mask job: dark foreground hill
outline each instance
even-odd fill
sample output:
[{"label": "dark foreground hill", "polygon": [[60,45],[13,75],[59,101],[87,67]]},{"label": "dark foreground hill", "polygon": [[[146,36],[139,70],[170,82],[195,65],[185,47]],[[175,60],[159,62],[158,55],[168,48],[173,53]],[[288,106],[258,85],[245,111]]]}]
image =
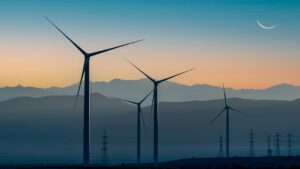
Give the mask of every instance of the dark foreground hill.
[{"label": "dark foreground hill", "polygon": [[[81,159],[82,145],[82,98],[80,97],[76,110],[73,112],[74,96],[48,96],[50,97],[35,98],[25,97],[8,100],[0,103],[0,110],[1,114],[0,123],[0,163],[80,163]],[[224,132],[224,114],[213,125],[208,124],[222,108],[224,100],[214,100],[212,101],[173,102],[164,102],[160,104],[159,147],[159,157],[161,161],[192,157],[216,157],[218,150],[218,136]],[[231,106],[245,113],[231,113],[231,145],[232,155],[247,156],[249,147],[249,130],[253,129],[255,137],[255,155],[266,155],[266,138],[268,134],[274,135],[278,129],[281,135],[281,155],[287,155],[286,136],[290,131],[295,137],[295,145],[293,149],[293,154],[300,153],[297,144],[297,138],[300,134],[300,100],[286,101],[231,99],[227,100]],[[108,155],[111,163],[128,163],[135,161],[136,133],[136,118],[135,107],[112,98],[108,98],[100,94],[92,94],[91,99],[91,144],[92,162],[97,163],[101,161],[101,136],[104,129],[108,131]],[[142,131],[142,160],[146,162],[152,160],[152,122],[150,118],[150,107],[143,108],[147,129]]]},{"label": "dark foreground hill", "polygon": [[193,158],[183,159],[165,162],[159,163],[158,165],[148,164],[144,163],[139,165],[135,164],[118,164],[103,166],[104,165],[94,164],[89,166],[77,165],[67,165],[63,164],[57,165],[46,165],[48,164],[38,165],[31,164],[23,165],[0,165],[0,169],[4,168],[7,169],[120,169],[118,168],[127,169],[187,169],[225,169],[223,168],[230,169],[298,169],[300,166],[300,157],[296,156],[292,157],[243,157],[221,158]]},{"label": "dark foreground hill", "polygon": [[300,166],[300,159],[299,155],[294,157],[242,157],[220,158],[193,158],[183,159],[165,162],[164,162],[159,165],[171,168],[173,167],[176,168],[234,168],[232,169],[239,168],[293,168],[299,168]]}]

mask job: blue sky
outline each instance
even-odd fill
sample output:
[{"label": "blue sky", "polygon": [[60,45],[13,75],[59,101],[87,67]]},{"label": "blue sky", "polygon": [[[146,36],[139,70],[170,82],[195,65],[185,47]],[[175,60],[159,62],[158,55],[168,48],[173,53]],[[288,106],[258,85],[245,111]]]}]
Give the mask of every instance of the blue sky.
[{"label": "blue sky", "polygon": [[[186,58],[187,63],[183,68],[194,63],[200,63],[200,60],[209,60],[213,59],[217,62],[225,63],[234,59],[235,64],[242,64],[243,59],[265,62],[266,67],[271,59],[276,58],[278,63],[287,62],[283,65],[276,65],[280,67],[287,67],[291,63],[298,61],[299,52],[298,47],[300,35],[299,31],[300,1],[293,0],[184,0],[64,0],[0,0],[0,13],[1,35],[0,46],[8,48],[19,48],[23,44],[33,51],[35,45],[45,43],[59,46],[66,45],[66,53],[70,56],[73,49],[63,39],[44,19],[45,14],[50,18],[78,43],[88,50],[95,50],[102,46],[107,48],[111,45],[142,38],[146,38],[146,42],[138,48],[134,48],[140,52],[135,53],[131,52],[126,53],[126,57],[132,56],[133,60],[137,60],[137,55],[142,55],[147,62],[139,61],[141,65],[149,64],[148,60],[162,58],[165,64],[168,60],[174,60],[174,68],[167,72],[173,72],[178,65]],[[252,87],[260,87],[275,83],[286,82],[300,85],[300,81],[291,80],[283,78],[272,80],[268,83],[256,85],[253,77]],[[191,84],[196,83],[208,83],[216,84],[220,81],[206,80],[194,78],[195,80],[186,81],[182,79],[180,82]],[[264,30],[257,26],[256,21],[258,19],[267,26],[278,25],[277,29],[269,30]],[[219,76],[214,76],[213,70],[207,70],[210,77],[224,81],[230,75],[224,75],[223,79]],[[21,55],[14,52],[13,57],[30,59],[31,52]],[[242,77],[233,77],[232,86],[242,87],[246,85],[235,80]],[[102,80],[114,79],[114,76],[130,79],[134,76],[111,75],[111,77],[106,77]],[[204,65],[195,64],[194,67],[200,67]],[[62,85],[62,83],[54,83],[51,85]],[[277,73],[270,67],[269,71]],[[204,64],[212,64],[212,60]],[[262,76],[256,80],[261,81]],[[44,57],[51,59],[51,56]],[[64,50],[59,48],[55,49]]]}]

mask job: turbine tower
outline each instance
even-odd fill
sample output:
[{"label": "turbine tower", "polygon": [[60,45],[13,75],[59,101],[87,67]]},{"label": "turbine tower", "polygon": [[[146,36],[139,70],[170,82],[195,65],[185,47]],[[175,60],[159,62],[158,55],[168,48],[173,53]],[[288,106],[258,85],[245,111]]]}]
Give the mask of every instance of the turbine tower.
[{"label": "turbine tower", "polygon": [[225,90],[224,83],[223,86],[224,100],[225,106],[221,111],[210,123],[211,124],[218,119],[219,116],[225,111],[226,111],[226,157],[228,158],[230,156],[229,147],[229,128],[230,130],[229,125],[229,116],[230,110],[237,112],[242,113],[242,112],[236,109],[229,106],[227,102],[227,98]]},{"label": "turbine tower", "polygon": [[223,158],[224,157],[223,152],[223,137],[224,136],[220,135],[219,140],[219,158]]},{"label": "turbine tower", "polygon": [[99,54],[107,52],[115,49],[135,43],[142,41],[143,40],[140,40],[124,44],[110,48],[90,53],[89,53],[84,50],[71,39],[60,29],[52,22],[49,18],[45,17],[47,21],[51,24],[67,39],[79,50],[84,57],[84,62],[78,89],[76,97],[75,105],[76,105],[81,86],[83,78],[83,76],[85,77],[84,82],[84,106],[83,135],[83,164],[85,165],[89,165],[90,157],[90,94],[89,90],[90,76],[90,58]]},{"label": "turbine tower", "polygon": [[254,157],[254,142],[253,144],[254,140],[254,134],[252,128],[250,131],[250,146],[249,153],[249,157]]},{"label": "turbine tower", "polygon": [[153,84],[154,88],[153,91],[153,95],[152,104],[154,115],[153,114],[154,130],[153,128],[154,135],[153,160],[154,164],[157,165],[158,163],[158,87],[161,83],[171,79],[188,72],[194,69],[194,68],[188,70],[174,75],[168,77],[160,80],[157,80],[151,77],[135,65],[127,59],[126,59],[128,63],[132,65],[134,67],[150,80]]},{"label": "turbine tower", "polygon": [[141,129],[140,125],[141,126],[140,120],[142,119],[144,127],[145,127],[144,119],[143,116],[142,112],[141,105],[148,97],[152,92],[152,91],[148,93],[140,102],[136,102],[124,99],[120,99],[128,103],[133,104],[137,106],[137,164],[140,164],[141,158],[140,159],[141,149],[141,136],[140,132],[141,134],[140,127]]}]

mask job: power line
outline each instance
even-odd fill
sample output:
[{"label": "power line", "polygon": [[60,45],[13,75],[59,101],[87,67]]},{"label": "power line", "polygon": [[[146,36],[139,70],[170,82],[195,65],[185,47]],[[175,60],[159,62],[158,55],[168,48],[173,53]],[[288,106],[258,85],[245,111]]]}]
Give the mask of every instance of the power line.
[{"label": "power line", "polygon": [[288,156],[291,157],[292,155],[292,149],[293,145],[292,145],[294,141],[293,138],[293,136],[290,132],[287,136],[288,146]]},{"label": "power line", "polygon": [[275,156],[280,156],[280,135],[278,129],[275,135],[274,135],[275,149]]},{"label": "power line", "polygon": [[270,157],[272,156],[271,141],[271,135],[268,135],[267,140],[268,143],[266,144],[268,145],[267,152],[267,156]]}]

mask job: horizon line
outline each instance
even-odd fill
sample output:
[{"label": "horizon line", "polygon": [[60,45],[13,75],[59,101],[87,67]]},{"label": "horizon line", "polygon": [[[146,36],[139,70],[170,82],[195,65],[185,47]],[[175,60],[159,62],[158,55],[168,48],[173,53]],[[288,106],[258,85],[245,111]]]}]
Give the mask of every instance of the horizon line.
[{"label": "horizon line", "polygon": [[[20,83],[13,85],[5,86],[7,85],[0,85],[0,89],[7,88],[21,87],[30,88],[46,89],[57,88],[65,88],[70,87],[76,85],[78,85],[79,82],[75,82],[68,85],[62,86],[52,86],[44,87],[27,85],[23,85]],[[288,85],[294,87],[300,87],[300,85],[299,85],[283,82],[279,83],[277,83],[269,86],[267,87],[255,88],[257,87],[242,87],[240,88],[227,86],[226,89],[239,90],[263,90],[270,89],[270,88],[282,85]],[[219,84],[221,85],[215,85],[206,83],[202,83],[186,84],[178,82],[172,81],[168,81],[168,83],[178,84],[179,85],[183,85],[187,87],[193,87],[199,85],[206,85],[208,86],[222,88],[222,83]],[[116,80],[125,81],[139,81],[143,80],[148,81],[148,79],[147,78],[133,79],[127,79],[115,78],[110,80],[96,81],[91,81],[91,83],[111,83],[111,82]]]}]

